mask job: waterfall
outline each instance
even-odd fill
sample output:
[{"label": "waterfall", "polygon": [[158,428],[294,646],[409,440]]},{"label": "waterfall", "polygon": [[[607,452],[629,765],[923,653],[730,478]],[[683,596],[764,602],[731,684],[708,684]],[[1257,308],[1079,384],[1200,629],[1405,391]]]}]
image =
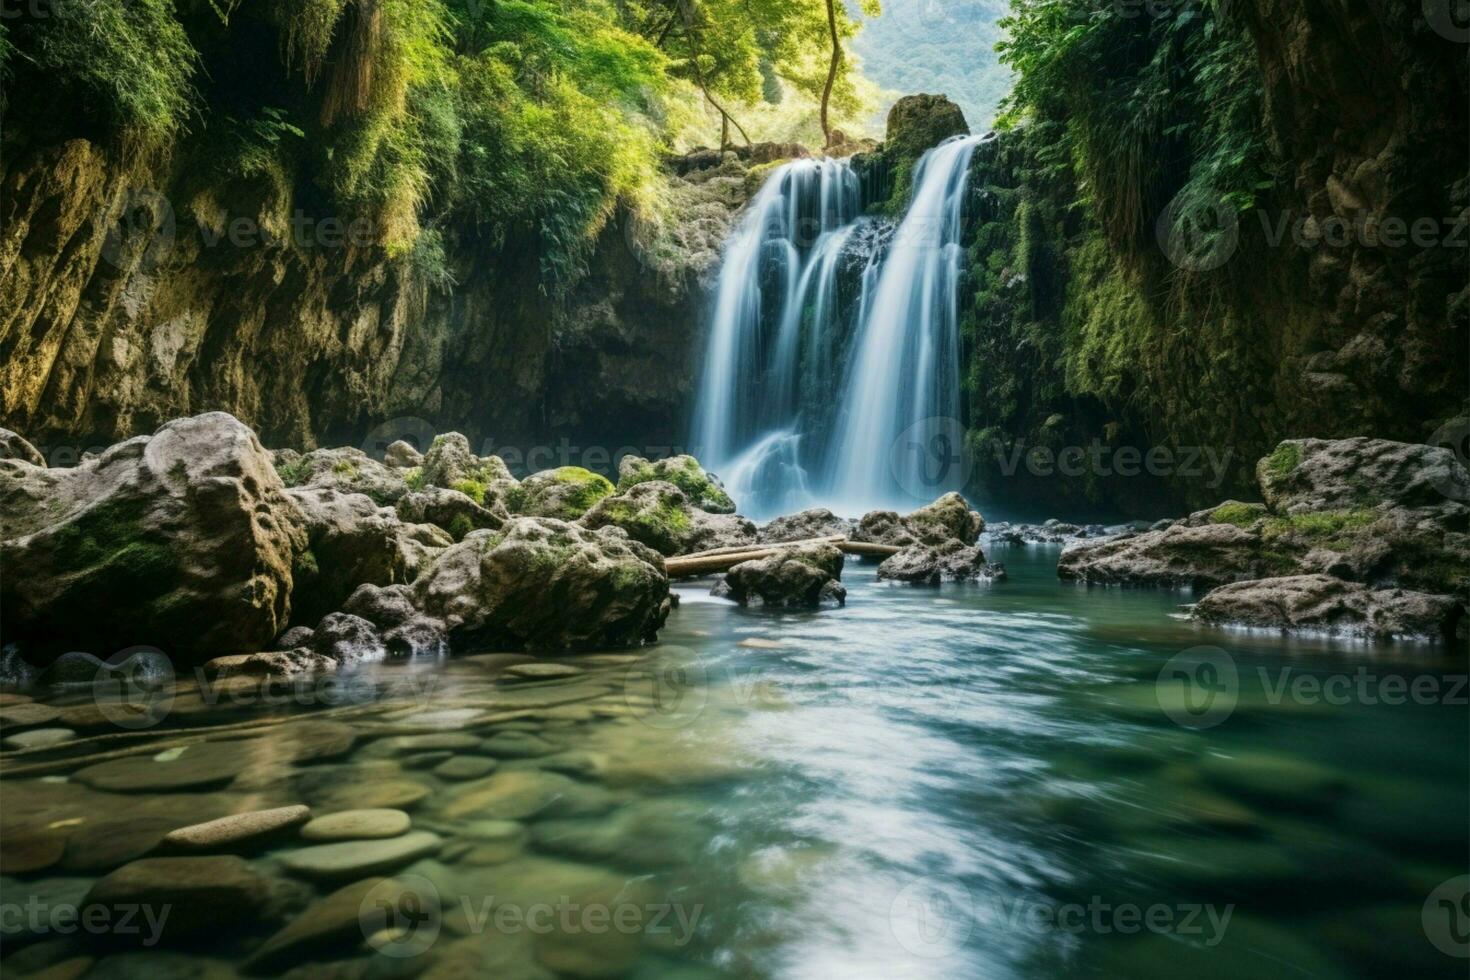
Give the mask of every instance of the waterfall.
[{"label": "waterfall", "polygon": [[862,507],[905,503],[939,494],[963,480],[962,468],[951,467],[947,455],[961,452],[953,436],[961,431],[957,286],[961,272],[963,207],[970,160],[979,137],[959,137],[926,152],[913,171],[914,197],[891,242],[856,340],[833,452],[830,489],[835,502]]},{"label": "waterfall", "polygon": [[[710,470],[721,475],[744,513],[760,518],[819,504],[851,510],[918,499],[934,481],[921,459],[894,467],[890,448],[904,431],[923,418],[960,418],[956,287],[961,270],[960,221],[969,157],[977,139],[963,137],[930,150],[915,167],[913,204],[898,227],[859,215],[858,178],[845,160],[797,160],[779,167],[766,180],[728,244],[718,279],[711,327],[690,446]],[[931,433],[920,434],[927,448]]]}]

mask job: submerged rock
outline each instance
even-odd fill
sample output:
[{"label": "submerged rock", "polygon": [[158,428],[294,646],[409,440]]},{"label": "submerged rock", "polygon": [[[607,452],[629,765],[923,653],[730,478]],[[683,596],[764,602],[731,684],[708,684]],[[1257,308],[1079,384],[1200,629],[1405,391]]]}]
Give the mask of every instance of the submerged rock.
[{"label": "submerged rock", "polygon": [[784,607],[815,608],[828,604],[845,605],[846,590],[839,580],[844,561],[843,553],[831,544],[818,544],[784,550],[771,557],[743,562],[730,569],[711,591],[712,595],[733,600],[743,605],[763,605]]},{"label": "submerged rock", "polygon": [[550,518],[512,518],[501,531],[476,531],[448,550],[414,586],[413,601],[419,612],[443,624],[452,642],[545,649],[562,649],[637,645],[654,637],[670,610],[668,583],[660,555],[613,527],[594,530]]},{"label": "submerged rock", "polygon": [[0,460],[0,550],[6,571],[0,584],[0,611],[6,641],[17,640],[30,658],[46,659],[69,649],[113,650],[131,643],[155,644],[176,660],[199,662],[217,654],[260,650],[287,625],[293,581],[292,560],[306,546],[298,509],[288,497],[266,451],[248,428],[225,413],[210,413],[167,423],[151,436],[132,438],[73,468],[46,469],[18,460]]},{"label": "submerged rock", "polygon": [[1195,605],[1192,618],[1206,624],[1312,632],[1387,640],[1417,640],[1452,641],[1465,614],[1463,602],[1455,596],[1431,595],[1399,589],[1372,590],[1367,586],[1327,575],[1316,574],[1264,579],[1231,584],[1213,590]]},{"label": "submerged rock", "polygon": [[[121,922],[130,909],[170,909],[160,928],[164,943],[177,943],[219,928],[219,923],[227,921],[243,928],[280,919],[285,911],[284,901],[291,891],[280,882],[257,873],[243,858],[233,856],[148,857],[123,866],[94,883],[82,903],[82,914],[86,922],[96,915],[104,922]],[[159,939],[140,923],[135,933],[116,931],[113,935],[120,938],[132,936],[139,942]]]},{"label": "submerged rock", "polygon": [[619,476],[617,489],[621,494],[644,482],[659,481],[672,484],[682,491],[692,506],[707,512],[722,514],[734,514],[736,506],[717,479],[705,471],[693,456],[681,455],[653,461],[627,454],[619,462]]}]

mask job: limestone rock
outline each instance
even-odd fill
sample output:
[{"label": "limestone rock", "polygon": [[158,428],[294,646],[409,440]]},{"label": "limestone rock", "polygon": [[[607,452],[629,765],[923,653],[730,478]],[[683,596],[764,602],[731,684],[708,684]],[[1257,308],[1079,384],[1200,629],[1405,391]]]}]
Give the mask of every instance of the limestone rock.
[{"label": "limestone rock", "polygon": [[43,468],[46,466],[46,461],[40,452],[29,442],[17,433],[5,428],[0,428],[0,460],[14,459]]},{"label": "limestone rock", "polygon": [[522,480],[513,498],[511,510],[520,515],[553,518],[566,521],[574,521],[581,517],[600,500],[614,492],[612,484],[605,478],[581,467],[565,466],[532,474]]},{"label": "limestone rock", "polygon": [[877,567],[878,578],[916,584],[937,585],[943,579],[957,581],[1004,578],[1004,570],[988,565],[980,547],[976,545],[963,545],[956,539],[950,539],[938,545],[914,544],[887,558]]},{"label": "limestone rock", "polygon": [[714,588],[711,594],[731,599],[744,605],[750,604],[800,608],[816,608],[826,604],[845,605],[846,590],[839,580],[843,564],[843,553],[833,545],[819,544],[784,550],[779,554],[734,565]]},{"label": "limestone rock", "polygon": [[984,529],[984,522],[978,512],[972,510],[960,494],[951,492],[903,517],[892,511],[873,511],[864,515],[851,535],[853,540],[906,547],[915,544],[937,545],[954,539],[963,545],[972,545]]},{"label": "limestone rock", "polygon": [[425,615],[443,623],[454,642],[517,646],[532,649],[564,649],[610,646],[632,646],[653,638],[670,610],[668,583],[660,555],[614,528],[590,529],[549,518],[514,518],[500,531],[475,531],[445,553],[414,586],[414,605]]},{"label": "limestone rock", "polygon": [[301,511],[308,534],[307,547],[297,555],[294,565],[293,620],[306,624],[340,607],[358,586],[365,583],[384,585],[406,581],[408,561],[403,544],[401,523],[391,509],[380,507],[365,495],[339,492],[330,488],[289,489],[286,493]]},{"label": "limestone rock", "polygon": [[1212,590],[1195,605],[1192,618],[1207,624],[1280,630],[1284,632],[1317,632],[1382,640],[1417,640],[1452,641],[1466,611],[1462,600],[1453,596],[1432,595],[1398,589],[1374,590],[1362,584],[1320,574],[1261,579],[1230,584]]},{"label": "limestone rock", "polygon": [[437,435],[423,458],[421,474],[422,485],[454,489],[466,482],[487,485],[501,481],[513,481],[512,475],[503,460],[496,456],[479,457],[474,454],[466,437],[457,431]]},{"label": "limestone rock", "polygon": [[814,508],[774,519],[760,529],[759,540],[763,543],[780,543],[841,534],[850,536],[856,528],[856,522],[850,519],[837,517],[831,511],[824,508]]},{"label": "limestone rock", "polygon": [[176,660],[199,662],[219,654],[259,650],[287,625],[293,581],[292,559],[305,545],[304,531],[265,450],[248,427],[223,412],[170,421],[151,435],[130,439],[71,469],[44,469],[16,460],[0,461],[1,552],[6,572],[0,585],[0,613],[7,641],[15,639],[32,658],[44,659],[69,649],[112,650],[127,644],[145,642],[159,647]]},{"label": "limestone rock", "polygon": [[1161,531],[1076,543],[1063,549],[1057,569],[1061,579],[1097,584],[1126,584],[1201,589],[1268,575],[1266,561],[1260,556],[1260,535],[1228,523],[1193,526],[1178,524]]},{"label": "limestone rock", "polygon": [[1470,474],[1449,448],[1358,437],[1337,440],[1299,439],[1284,441],[1257,463],[1256,472],[1263,496],[1272,512],[1283,515],[1373,507],[1385,504],[1395,509],[1423,509],[1438,515],[1470,501]]},{"label": "limestone rock", "polygon": [[492,498],[493,509],[482,505],[461,491],[439,487],[428,487],[407,494],[397,502],[396,509],[400,519],[409,523],[434,525],[446,531],[456,541],[475,529],[498,529],[509,515],[502,503]]},{"label": "limestone rock", "polygon": [[735,512],[735,504],[715,477],[705,471],[693,456],[680,455],[652,461],[631,454],[623,456],[619,462],[617,490],[622,493],[643,482],[660,481],[670,483],[679,488],[694,507],[711,513],[730,514]]},{"label": "limestone rock", "polygon": [[612,526],[620,528],[632,538],[667,556],[727,546],[756,543],[757,533],[753,523],[738,515],[713,513],[694,507],[685,493],[672,483],[660,480],[639,482],[599,501],[578,521],[585,527],[596,528]]},{"label": "limestone rock", "polygon": [[383,461],[386,466],[398,469],[408,469],[421,466],[423,461],[423,456],[416,448],[406,441],[399,439],[388,445],[385,451]]},{"label": "limestone rock", "polygon": [[303,455],[291,450],[279,450],[274,455],[275,468],[286,485],[293,488],[330,489],[343,494],[364,494],[378,506],[390,506],[409,490],[402,472],[373,459],[360,449],[350,447],[317,449]]}]

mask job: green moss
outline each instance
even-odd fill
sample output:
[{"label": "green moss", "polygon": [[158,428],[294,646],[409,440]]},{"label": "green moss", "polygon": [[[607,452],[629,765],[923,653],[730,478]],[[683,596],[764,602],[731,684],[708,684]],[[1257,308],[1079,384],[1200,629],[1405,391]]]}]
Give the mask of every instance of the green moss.
[{"label": "green moss", "polygon": [[312,550],[308,548],[298,553],[293,557],[292,568],[293,578],[313,579],[320,574],[320,570],[317,558]]},{"label": "green moss", "polygon": [[1288,535],[1302,536],[1312,539],[1330,538],[1343,532],[1355,530],[1369,526],[1379,519],[1379,515],[1373,510],[1341,510],[1304,513],[1274,518],[1267,521],[1263,534],[1268,540]]},{"label": "green moss", "polygon": [[294,487],[302,485],[310,475],[310,464],[303,457],[281,464],[276,467],[277,472],[285,486]]},{"label": "green moss", "polygon": [[657,480],[668,482],[676,486],[697,506],[733,510],[734,504],[726,492],[712,481],[694,457],[685,457],[675,460],[664,460],[657,463],[642,462],[633,467],[620,478],[617,489],[621,492],[641,483]]},{"label": "green moss", "polygon": [[483,506],[487,488],[485,483],[474,479],[464,479],[451,482],[451,488],[464,494],[479,504]]},{"label": "green moss", "polygon": [[355,475],[360,471],[357,463],[349,459],[342,459],[335,462],[332,466],[332,473],[343,476],[351,476]]},{"label": "green moss", "polygon": [[1218,507],[1211,513],[1210,518],[1213,523],[1231,524],[1243,528],[1248,528],[1267,514],[1265,505],[1235,502],[1231,502]]},{"label": "green moss", "polygon": [[424,485],[424,475],[422,466],[416,466],[403,471],[403,476],[406,486],[412,491],[418,491],[423,489]]},{"label": "green moss", "polygon": [[473,523],[467,514],[457,514],[450,522],[446,529],[455,541],[461,540],[468,534],[475,529]]},{"label": "green moss", "polygon": [[565,511],[574,511],[573,517],[580,516],[601,499],[614,493],[614,486],[606,478],[581,467],[565,466],[552,471],[552,477],[557,483],[571,484],[576,490],[563,498]]},{"label": "green moss", "polygon": [[1267,457],[1266,464],[1267,472],[1274,478],[1280,479],[1289,475],[1300,464],[1301,454],[1300,446],[1294,443],[1282,443]]}]

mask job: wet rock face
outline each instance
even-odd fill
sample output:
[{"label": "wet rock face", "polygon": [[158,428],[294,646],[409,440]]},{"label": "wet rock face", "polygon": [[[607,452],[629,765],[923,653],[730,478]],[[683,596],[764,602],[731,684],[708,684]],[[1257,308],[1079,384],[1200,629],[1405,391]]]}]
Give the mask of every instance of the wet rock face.
[{"label": "wet rock face", "polygon": [[846,589],[839,581],[843,563],[843,553],[833,545],[820,544],[787,550],[767,558],[743,562],[731,568],[712,590],[712,595],[733,600],[743,605],[763,605],[792,608],[815,608],[825,605],[845,605]]},{"label": "wet rock face", "polygon": [[1271,571],[1260,554],[1261,537],[1248,530],[1227,523],[1195,527],[1176,525],[1162,531],[1080,542],[1064,548],[1058,563],[1058,574],[1061,579],[1096,584],[1150,585],[1171,588],[1207,589],[1224,583],[1262,577]]},{"label": "wet rock face", "polygon": [[1214,589],[1193,607],[1192,618],[1206,624],[1361,637],[1376,640],[1412,640],[1453,641],[1464,618],[1464,607],[1457,597],[1431,595],[1399,589],[1374,590],[1362,584],[1322,574],[1285,577],[1237,583]]},{"label": "wet rock face", "polygon": [[671,607],[661,556],[614,527],[592,530],[551,518],[513,518],[499,531],[475,531],[445,553],[414,586],[413,603],[421,613],[442,623],[452,642],[500,644],[539,650],[635,646],[654,637]]},{"label": "wet rock face", "polygon": [[285,491],[267,453],[250,430],[228,414],[210,413],[167,423],[152,435],[127,440],[72,468],[47,470],[19,460],[0,461],[0,550],[6,570],[0,592],[5,640],[17,640],[30,660],[43,661],[67,650],[90,650],[105,654],[132,643],[150,643],[182,662],[219,654],[260,650],[287,625],[293,584],[292,561],[307,543],[298,510]]}]

